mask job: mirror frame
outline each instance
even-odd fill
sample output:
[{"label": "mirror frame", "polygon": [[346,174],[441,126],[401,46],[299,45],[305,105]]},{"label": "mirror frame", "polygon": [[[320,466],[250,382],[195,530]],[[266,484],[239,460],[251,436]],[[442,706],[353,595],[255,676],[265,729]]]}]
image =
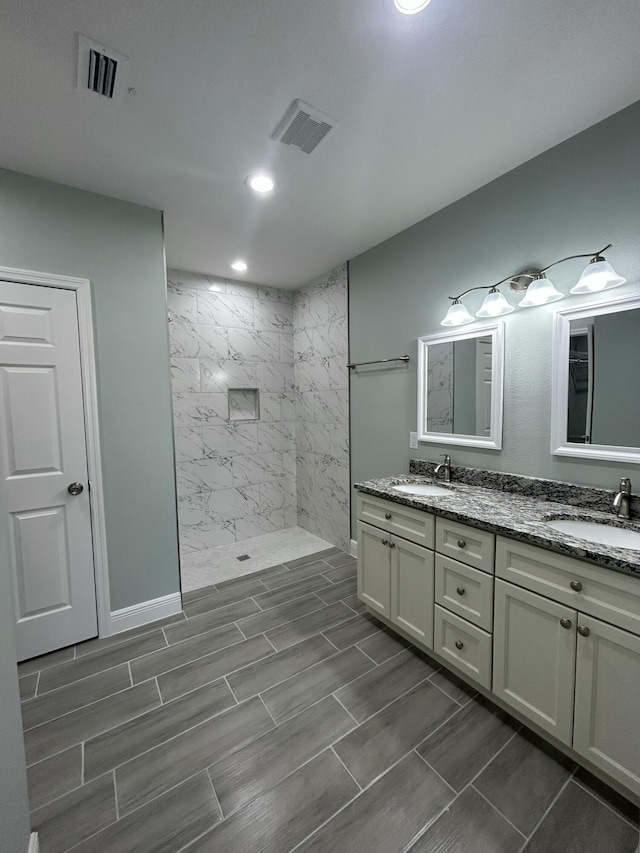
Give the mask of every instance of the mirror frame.
[{"label": "mirror frame", "polygon": [[614,299],[580,304],[571,308],[555,309],[554,316],[552,354],[551,446],[551,454],[556,455],[640,464],[640,447],[629,447],[609,445],[571,443],[567,442],[569,372],[566,368],[568,363],[570,342],[570,321],[640,308],[640,294],[635,293]]},{"label": "mirror frame", "polygon": [[[459,328],[454,331],[435,335],[418,337],[418,412],[417,423],[418,441],[501,450],[502,446],[504,363],[504,321],[496,322],[470,328]],[[491,405],[491,431],[488,437],[451,433],[430,432],[426,429],[427,419],[426,383],[428,366],[427,362],[429,346],[482,337],[490,335],[492,339],[492,382]]]}]

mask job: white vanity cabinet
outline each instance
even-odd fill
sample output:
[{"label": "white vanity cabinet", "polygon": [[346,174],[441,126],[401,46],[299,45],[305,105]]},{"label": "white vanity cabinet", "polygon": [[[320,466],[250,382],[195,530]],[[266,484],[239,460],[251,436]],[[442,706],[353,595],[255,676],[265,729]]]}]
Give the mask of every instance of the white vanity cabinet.
[{"label": "white vanity cabinet", "polygon": [[[494,628],[494,663],[493,694],[635,793],[640,796],[640,736],[638,732],[640,697],[640,582],[636,579],[499,536],[497,543]],[[595,614],[621,622],[633,630],[626,630],[597,618]],[[537,594],[541,588],[547,595]]]},{"label": "white vanity cabinet", "polygon": [[358,543],[358,596],[371,609],[379,613],[427,648],[433,648],[434,557],[432,548],[433,544],[434,521],[433,516],[418,510],[364,494],[359,500]]},{"label": "white vanity cabinet", "polygon": [[516,540],[363,493],[358,502],[358,596],[369,608],[444,663],[476,684],[499,704],[550,735],[578,761],[582,758],[590,769],[600,770],[635,798],[640,797],[640,579]]}]

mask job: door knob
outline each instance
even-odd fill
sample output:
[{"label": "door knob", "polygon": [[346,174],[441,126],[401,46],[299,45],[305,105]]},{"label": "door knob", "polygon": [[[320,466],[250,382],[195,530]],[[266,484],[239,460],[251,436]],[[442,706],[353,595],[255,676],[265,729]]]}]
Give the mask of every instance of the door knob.
[{"label": "door knob", "polygon": [[68,491],[72,496],[76,496],[82,493],[84,489],[83,485],[77,482],[73,482],[68,487]]},{"label": "door knob", "polygon": [[565,618],[561,618],[560,621],[560,625],[565,629],[570,629],[572,624],[570,619]]},{"label": "door knob", "polygon": [[585,626],[578,626],[577,630],[580,635],[584,637],[589,637],[591,632],[589,628]]}]

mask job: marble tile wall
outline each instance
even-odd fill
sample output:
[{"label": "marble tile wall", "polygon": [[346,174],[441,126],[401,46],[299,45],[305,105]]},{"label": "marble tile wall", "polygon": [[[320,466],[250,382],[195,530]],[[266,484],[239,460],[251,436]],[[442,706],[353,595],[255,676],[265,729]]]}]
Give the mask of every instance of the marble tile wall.
[{"label": "marble tile wall", "polygon": [[454,351],[453,343],[432,344],[428,348],[427,394],[427,427],[430,432],[453,433],[453,383]]},{"label": "marble tile wall", "polygon": [[[168,304],[178,492],[180,547],[182,553],[209,548],[297,525],[295,433],[296,416],[293,356],[293,292],[218,279],[174,270],[168,270]],[[258,388],[260,392],[260,419],[255,422],[228,422],[227,388]]]},{"label": "marble tile wall", "polygon": [[348,289],[347,264],[334,269],[326,276],[294,292],[293,315],[293,340],[296,401],[296,481],[298,525],[343,549],[348,551],[350,535],[349,403],[348,350]]}]

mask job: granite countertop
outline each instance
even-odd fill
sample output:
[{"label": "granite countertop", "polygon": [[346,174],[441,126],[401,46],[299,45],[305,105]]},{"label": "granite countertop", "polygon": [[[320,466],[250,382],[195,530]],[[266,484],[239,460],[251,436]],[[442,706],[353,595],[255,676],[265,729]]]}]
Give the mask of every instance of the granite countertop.
[{"label": "granite countertop", "polygon": [[[640,525],[620,520],[611,512],[605,512],[457,482],[444,484],[427,476],[405,475],[371,480],[354,484],[357,490],[463,523],[472,525],[499,534],[503,534],[527,543],[591,562],[609,569],[636,575],[640,580],[640,551],[597,544],[559,532],[548,526],[545,521],[562,518],[599,522],[640,531]],[[391,486],[416,482],[450,486],[451,494],[444,496],[416,496],[395,492]]]}]

